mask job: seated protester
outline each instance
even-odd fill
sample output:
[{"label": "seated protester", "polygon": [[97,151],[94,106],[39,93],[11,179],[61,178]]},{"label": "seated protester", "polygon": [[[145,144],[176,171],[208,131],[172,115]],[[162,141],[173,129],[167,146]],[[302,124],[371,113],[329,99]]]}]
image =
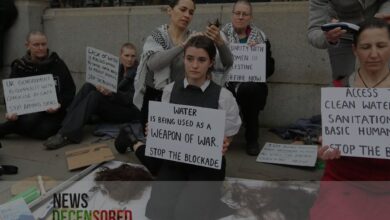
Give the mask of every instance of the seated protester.
[{"label": "seated protester", "polygon": [[[213,216],[212,211],[219,202],[220,198],[220,187],[222,182],[216,182],[212,184],[205,182],[199,185],[192,182],[166,182],[169,181],[194,181],[198,183],[201,181],[223,181],[225,177],[225,170],[226,164],[224,156],[220,170],[164,160],[159,164],[158,171],[154,168],[155,158],[145,156],[145,145],[141,145],[140,142],[133,146],[137,156],[140,160],[156,177],[157,182],[153,185],[150,199],[147,206],[146,216],[152,219],[207,219]],[[241,121],[237,104],[232,94],[227,89],[222,88],[211,80],[211,72],[215,61],[216,49],[212,40],[205,36],[195,36],[189,40],[185,47],[184,52],[185,79],[167,85],[164,89],[161,101],[179,104],[226,110],[225,132],[225,136],[223,148],[223,153],[225,153],[233,135],[237,133],[241,125]],[[201,197],[201,201],[197,200]]]},{"label": "seated protester", "polygon": [[[310,212],[310,219],[362,219],[389,219],[390,211],[390,159],[385,159],[369,158],[349,157],[341,156],[340,150],[320,145],[318,151],[318,157],[327,162],[320,186],[319,194],[315,203]],[[349,77],[349,86],[359,88],[390,88],[390,72],[389,68],[390,52],[390,26],[384,21],[377,19],[367,20],[360,24],[360,29],[354,36],[354,42],[352,46],[353,51],[359,62],[360,66],[358,70]]]},{"label": "seated protester", "polygon": [[[268,93],[268,88],[266,83],[252,82],[244,82],[240,83],[234,82],[228,82],[227,87],[235,96],[240,107],[245,127],[246,151],[248,155],[258,155],[260,150],[258,142],[259,132],[259,124],[258,119],[260,111],[264,109]],[[251,3],[247,0],[238,0],[233,6],[232,22],[225,25],[222,30],[230,43],[241,43],[248,44],[251,46],[261,43],[266,43],[266,76],[267,78],[273,74],[274,70],[274,60],[271,55],[271,44],[263,32],[258,28],[251,24],[252,16],[252,8]]]},{"label": "seated protester", "polygon": [[44,139],[56,133],[61,126],[61,123],[64,118],[66,113],[66,109],[73,99],[75,94],[75,85],[72,77],[64,61],[54,52],[49,53],[47,44],[48,42],[46,35],[39,31],[34,31],[29,33],[26,40],[27,54],[23,57],[12,62],[10,78],[28,77],[46,74],[52,74],[56,85],[55,85],[57,97],[59,104],[58,108],[53,109],[51,108],[44,112],[40,112],[17,116],[15,113],[7,113],[5,118],[8,120],[0,125],[0,137],[14,133],[34,138]]},{"label": "seated protester", "polygon": [[90,120],[91,116],[96,115],[106,122],[117,123],[122,123],[129,122],[140,119],[140,111],[132,104],[132,99],[134,92],[134,79],[137,67],[136,52],[136,47],[130,43],[126,43],[121,47],[120,60],[121,64],[119,69],[118,86],[117,93],[114,93],[102,86],[95,86],[89,83],[85,83],[76,96],[69,108],[66,116],[62,123],[62,127],[57,134],[45,141],[44,144],[48,149],[55,149],[74,143],[81,143],[83,126]]}]

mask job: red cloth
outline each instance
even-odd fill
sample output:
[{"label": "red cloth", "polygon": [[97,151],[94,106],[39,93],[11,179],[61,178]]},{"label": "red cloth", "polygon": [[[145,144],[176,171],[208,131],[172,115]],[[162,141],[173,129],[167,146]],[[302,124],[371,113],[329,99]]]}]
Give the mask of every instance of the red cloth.
[{"label": "red cloth", "polygon": [[331,160],[327,161],[325,171],[320,186],[319,194],[315,203],[310,212],[310,219],[313,220],[335,220],[339,219],[348,220],[363,220],[367,219],[384,220],[390,219],[390,160],[348,157],[342,157],[341,159]]},{"label": "red cloth", "polygon": [[333,87],[345,87],[343,80],[334,80],[332,81]]},{"label": "red cloth", "polygon": [[322,181],[320,185],[320,191],[316,201],[310,212],[310,220],[365,220],[369,219],[376,220],[388,220],[390,217],[390,193],[376,193],[365,190],[356,184],[363,184],[366,182],[326,181]]},{"label": "red cloth", "polygon": [[343,181],[390,181],[390,160],[386,159],[356,158],[358,157],[343,157],[340,159],[330,160],[326,162],[326,166],[324,175],[322,179],[326,181],[330,180]]}]

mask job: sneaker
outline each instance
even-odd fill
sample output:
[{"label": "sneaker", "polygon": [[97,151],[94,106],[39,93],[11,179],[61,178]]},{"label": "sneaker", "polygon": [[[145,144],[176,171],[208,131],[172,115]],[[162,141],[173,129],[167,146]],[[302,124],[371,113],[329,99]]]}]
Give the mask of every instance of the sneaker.
[{"label": "sneaker", "polygon": [[55,135],[48,138],[43,144],[45,147],[46,145],[46,149],[51,150],[57,149],[63,147],[67,145],[72,144],[72,141],[70,140],[66,137],[58,133],[58,134]]},{"label": "sneaker", "polygon": [[260,152],[259,144],[256,142],[252,143],[251,143],[246,146],[246,153],[251,156],[257,156]]}]

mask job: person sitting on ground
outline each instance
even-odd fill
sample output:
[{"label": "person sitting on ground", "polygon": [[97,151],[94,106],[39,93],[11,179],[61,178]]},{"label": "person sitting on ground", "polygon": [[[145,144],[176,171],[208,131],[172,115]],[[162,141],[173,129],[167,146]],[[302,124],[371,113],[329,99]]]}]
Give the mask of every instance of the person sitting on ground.
[{"label": "person sitting on ground", "polygon": [[[242,82],[240,83],[234,82],[227,83],[227,87],[235,96],[240,107],[245,127],[246,150],[247,154],[255,156],[258,155],[260,150],[258,142],[259,134],[259,124],[258,119],[260,111],[264,109],[268,93],[268,88],[266,83],[252,82]],[[266,76],[267,78],[273,74],[274,70],[274,60],[271,54],[271,46],[270,42],[262,31],[251,23],[252,17],[252,4],[247,0],[238,0],[233,4],[232,22],[225,25],[222,30],[230,43],[244,43],[253,46],[260,43],[266,44]]]},{"label": "person sitting on ground", "polygon": [[27,35],[26,42],[27,54],[23,57],[12,62],[11,67],[11,73],[9,78],[14,78],[35,76],[47,74],[52,74],[54,79],[57,97],[59,105],[58,108],[51,108],[44,112],[40,112],[23,115],[18,115],[14,113],[7,113],[5,117],[7,121],[1,124],[0,125],[0,137],[13,133],[39,139],[44,139],[56,133],[61,126],[61,123],[65,116],[67,107],[72,101],[74,97],[76,88],[72,77],[64,61],[54,52],[49,53],[47,36],[43,32],[37,31],[32,31]]},{"label": "person sitting on ground", "polygon": [[47,139],[43,144],[49,149],[55,149],[74,143],[79,143],[82,139],[82,130],[84,125],[90,120],[91,116],[96,115],[106,122],[119,123],[125,123],[140,120],[140,111],[132,104],[132,99],[134,92],[134,79],[138,63],[136,59],[136,47],[130,43],[126,43],[121,47],[120,54],[120,60],[121,64],[119,69],[118,84],[118,90],[115,94],[103,86],[99,85],[95,86],[89,83],[85,83],[76,96],[69,108],[66,116],[62,123],[62,127],[57,134]]},{"label": "person sitting on ground", "polygon": [[[348,157],[341,156],[340,150],[320,145],[318,151],[318,157],[326,161],[325,171],[323,175],[319,193],[317,200],[311,210],[311,219],[339,219],[343,217],[347,219],[388,219],[390,212],[389,206],[390,202],[390,159],[384,159]],[[349,87],[366,88],[390,88],[390,72],[389,68],[390,54],[390,26],[384,21],[377,19],[369,19],[360,24],[360,29],[354,36],[353,51],[358,60],[360,65],[359,69],[350,76],[349,81]]]}]

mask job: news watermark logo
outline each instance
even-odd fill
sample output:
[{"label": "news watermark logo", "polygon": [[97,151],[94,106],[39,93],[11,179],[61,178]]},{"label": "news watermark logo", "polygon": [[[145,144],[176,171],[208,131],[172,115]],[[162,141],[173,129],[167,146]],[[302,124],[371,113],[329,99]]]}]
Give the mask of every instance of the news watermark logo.
[{"label": "news watermark logo", "polygon": [[87,193],[57,193],[53,195],[53,203],[52,220],[132,220],[132,211],[130,210],[110,209],[112,210],[104,209],[92,209],[88,208],[90,199]]}]

